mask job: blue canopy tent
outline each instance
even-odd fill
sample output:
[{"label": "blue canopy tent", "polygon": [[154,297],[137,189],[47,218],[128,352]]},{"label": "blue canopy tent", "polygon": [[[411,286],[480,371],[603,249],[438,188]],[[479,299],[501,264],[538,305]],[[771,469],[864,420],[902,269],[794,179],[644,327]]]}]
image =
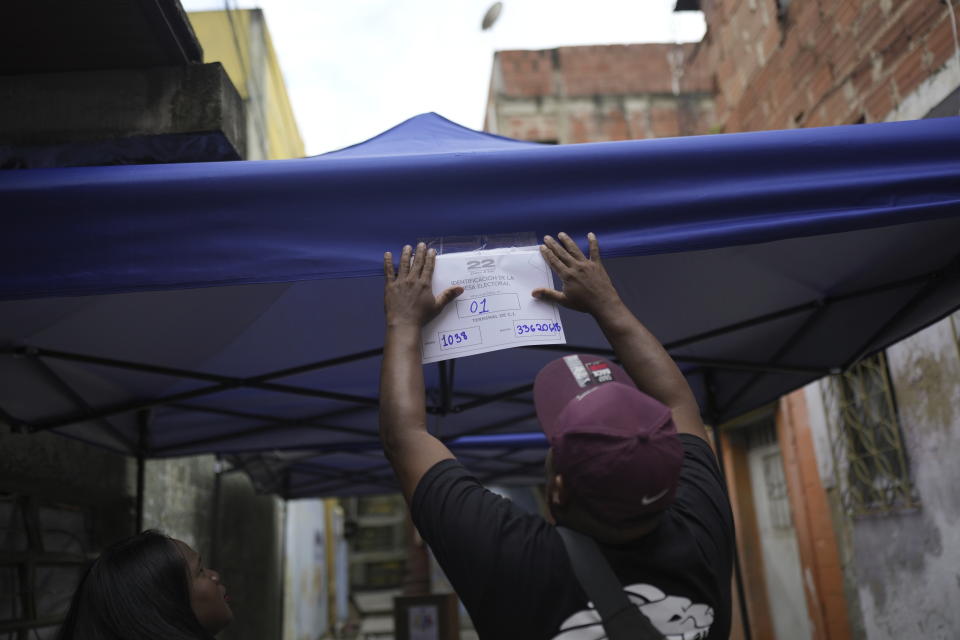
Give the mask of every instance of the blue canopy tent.
[{"label": "blue canopy tent", "polygon": [[[143,458],[214,452],[236,456],[266,485],[288,497],[384,492],[393,480],[377,444],[377,381],[382,333],[382,254],[419,238],[512,232],[598,234],[606,264],[625,299],[681,364],[711,424],[738,416],[827,373],[837,371],[946,315],[960,303],[960,118],[825,128],[563,146],[538,145],[479,133],[426,113],[363,143],[323,156],[296,160],[9,171],[0,173],[0,380],[0,419],[31,432],[49,430]],[[568,347],[511,349],[426,367],[431,431],[450,441],[481,477],[504,482],[539,480],[544,444],[537,434],[529,386],[537,370],[560,351],[609,353],[609,347],[588,317],[563,312]]]}]

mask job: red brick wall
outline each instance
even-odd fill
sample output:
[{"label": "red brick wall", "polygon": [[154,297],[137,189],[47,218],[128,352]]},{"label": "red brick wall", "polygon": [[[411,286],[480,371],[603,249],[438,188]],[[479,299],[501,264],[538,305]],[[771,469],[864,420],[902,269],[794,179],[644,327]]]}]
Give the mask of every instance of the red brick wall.
[{"label": "red brick wall", "polygon": [[726,132],[881,121],[915,89],[945,64],[954,51],[947,4],[936,0],[792,0],[783,16],[778,16],[776,0],[702,0],[709,32],[688,64],[712,70],[717,88],[717,115]]},{"label": "red brick wall", "polygon": [[501,51],[496,54],[497,73],[502,77],[497,94],[507,97],[526,97],[556,95],[575,97],[599,95],[621,95],[645,93],[673,93],[673,74],[670,57],[677,54],[682,72],[679,82],[680,91],[708,92],[713,90],[710,70],[696,66],[683,69],[683,61],[688,59],[697,45],[693,43],[680,44],[649,43],[645,44],[581,46],[535,51],[521,50]]},{"label": "red brick wall", "polygon": [[653,44],[565,47],[540,51],[505,51],[496,53],[490,95],[490,108],[485,128],[507,136],[530,140],[572,143],[686,135],[709,132],[715,125],[712,100],[713,82],[711,69],[685,64],[697,44]]},{"label": "red brick wall", "polygon": [[[490,99],[497,133],[526,139],[578,142],[686,135],[722,130],[729,132],[883,121],[928,78],[937,73],[952,56],[954,48],[948,6],[940,0],[792,0],[781,15],[776,0],[700,0],[709,28],[702,42],[681,45],[655,44],[566,47],[542,51],[507,51],[496,54]],[[683,71],[676,96],[670,55],[683,54]],[[529,100],[526,110],[500,107]],[[564,108],[550,106],[549,100],[564,102]],[[695,94],[700,100],[683,100]],[[650,99],[638,103],[638,95]]]}]

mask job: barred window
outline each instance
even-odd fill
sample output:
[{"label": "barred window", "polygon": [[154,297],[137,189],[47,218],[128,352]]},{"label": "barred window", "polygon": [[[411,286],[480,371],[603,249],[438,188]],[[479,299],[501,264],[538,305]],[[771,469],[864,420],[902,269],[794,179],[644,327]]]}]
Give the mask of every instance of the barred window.
[{"label": "barred window", "polygon": [[781,453],[778,451],[765,454],[762,460],[764,476],[764,482],[767,492],[767,499],[769,507],[771,524],[775,529],[788,530],[792,528],[792,520],[790,510],[789,498]]},{"label": "barred window", "polygon": [[784,469],[782,455],[779,447],[775,423],[771,415],[770,417],[744,430],[747,447],[762,452],[761,463],[762,479],[770,525],[776,530],[788,530],[793,527],[788,490]]},{"label": "barred window", "polygon": [[832,376],[821,387],[831,429],[831,444],[844,507],[848,514],[855,516],[894,512],[919,506],[910,478],[910,473],[885,356],[881,353],[863,360],[843,374]]}]

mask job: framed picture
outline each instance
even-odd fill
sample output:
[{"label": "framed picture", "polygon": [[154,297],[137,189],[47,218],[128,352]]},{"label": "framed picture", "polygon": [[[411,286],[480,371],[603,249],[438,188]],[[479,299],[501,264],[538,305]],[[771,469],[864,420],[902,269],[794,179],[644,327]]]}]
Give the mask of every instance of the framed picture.
[{"label": "framed picture", "polygon": [[394,633],[396,640],[460,640],[457,596],[453,593],[419,596],[403,596],[394,598]]}]

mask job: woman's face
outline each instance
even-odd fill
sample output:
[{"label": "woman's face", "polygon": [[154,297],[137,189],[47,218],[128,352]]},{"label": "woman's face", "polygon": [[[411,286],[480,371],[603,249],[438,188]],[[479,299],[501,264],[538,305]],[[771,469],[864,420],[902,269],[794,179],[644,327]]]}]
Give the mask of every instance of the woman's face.
[{"label": "woman's face", "polygon": [[187,562],[189,574],[191,606],[197,618],[203,627],[211,634],[216,634],[228,625],[233,620],[233,613],[228,603],[229,597],[217,571],[204,567],[202,558],[197,552],[181,541],[174,540]]}]

